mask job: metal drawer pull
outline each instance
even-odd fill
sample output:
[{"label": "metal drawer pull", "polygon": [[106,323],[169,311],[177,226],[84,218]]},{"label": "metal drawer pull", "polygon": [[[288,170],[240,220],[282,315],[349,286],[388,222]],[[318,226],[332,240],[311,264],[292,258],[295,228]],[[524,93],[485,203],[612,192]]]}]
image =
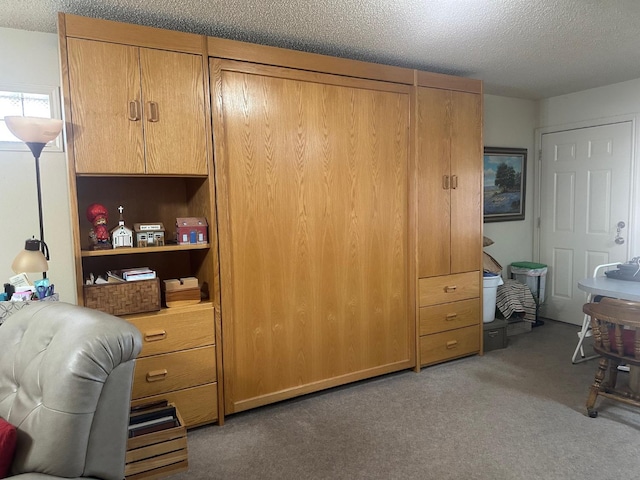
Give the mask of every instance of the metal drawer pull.
[{"label": "metal drawer pull", "polygon": [[495,330],[487,332],[489,337],[492,338],[496,337],[499,333],[499,331],[498,330]]},{"label": "metal drawer pull", "polygon": [[445,287],[445,291],[446,293],[455,292],[457,288],[457,286],[453,285],[451,286],[447,286]]},{"label": "metal drawer pull", "polygon": [[166,330],[155,330],[153,331],[145,332],[145,335],[144,340],[150,342],[157,341],[165,339],[167,335]]},{"label": "metal drawer pull", "polygon": [[446,315],[446,320],[449,321],[453,320],[457,318],[457,314],[455,313],[451,313]]},{"label": "metal drawer pull", "polygon": [[451,187],[452,189],[456,189],[458,185],[458,177],[457,175],[453,175],[451,179]]},{"label": "metal drawer pull", "polygon": [[157,370],[148,372],[146,376],[147,383],[148,382],[152,382],[164,380],[168,372],[165,368],[161,370]]},{"label": "metal drawer pull", "polygon": [[444,190],[448,190],[449,188],[449,176],[447,175],[443,175],[443,188]]},{"label": "metal drawer pull", "polygon": [[159,111],[157,102],[153,102],[151,101],[147,103],[149,104],[150,113],[149,122],[158,122],[159,120]]},{"label": "metal drawer pull", "polygon": [[458,341],[454,340],[447,342],[446,347],[448,349],[452,349],[457,347]]},{"label": "metal drawer pull", "polygon": [[129,102],[129,113],[128,117],[130,121],[136,121],[140,120],[140,114],[139,101],[135,100]]}]

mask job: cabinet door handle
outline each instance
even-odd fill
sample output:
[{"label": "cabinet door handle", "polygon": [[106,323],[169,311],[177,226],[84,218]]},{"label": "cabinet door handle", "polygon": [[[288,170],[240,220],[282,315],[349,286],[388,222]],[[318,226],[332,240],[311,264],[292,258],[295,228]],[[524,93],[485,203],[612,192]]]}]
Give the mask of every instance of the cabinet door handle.
[{"label": "cabinet door handle", "polygon": [[448,349],[452,349],[457,347],[458,342],[455,340],[451,340],[453,341],[448,341],[446,344],[446,348]]},{"label": "cabinet door handle", "polygon": [[162,329],[164,330],[155,330],[147,332],[145,332],[145,336],[144,337],[145,341],[150,342],[157,341],[165,339],[167,335],[166,330]]},{"label": "cabinet door handle", "polygon": [[457,318],[457,313],[451,313],[446,315],[446,321],[451,321]]},{"label": "cabinet door handle", "polygon": [[146,378],[147,382],[151,382],[160,381],[165,379],[168,372],[166,369],[161,369],[163,370],[159,370],[151,371],[146,374]]},{"label": "cabinet door handle", "polygon": [[457,287],[458,286],[453,285],[451,286],[446,286],[445,289],[445,293],[451,293],[456,291]]},{"label": "cabinet door handle", "polygon": [[452,189],[456,189],[458,185],[458,177],[457,175],[453,175],[451,178],[451,187]]},{"label": "cabinet door handle", "polygon": [[128,117],[130,121],[139,121],[140,119],[140,104],[138,100],[133,100],[129,102],[129,113]]},{"label": "cabinet door handle", "polygon": [[449,188],[449,176],[447,175],[443,175],[443,188],[444,190],[448,190]]},{"label": "cabinet door handle", "polygon": [[153,102],[152,101],[148,102],[150,114],[149,117],[149,122],[158,122],[159,120],[159,110],[157,102]]}]

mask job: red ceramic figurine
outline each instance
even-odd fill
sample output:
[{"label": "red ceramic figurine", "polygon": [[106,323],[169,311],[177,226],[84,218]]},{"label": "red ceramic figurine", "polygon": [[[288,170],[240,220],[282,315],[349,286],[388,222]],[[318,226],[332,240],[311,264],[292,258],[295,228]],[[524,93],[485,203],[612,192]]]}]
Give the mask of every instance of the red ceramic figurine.
[{"label": "red ceramic figurine", "polygon": [[108,221],[108,211],[103,205],[95,203],[88,206],[86,213],[86,218],[92,223],[93,227],[89,232],[90,244],[91,242],[90,249],[94,250],[103,249],[108,249],[112,248],[109,239],[109,231],[106,225]]}]

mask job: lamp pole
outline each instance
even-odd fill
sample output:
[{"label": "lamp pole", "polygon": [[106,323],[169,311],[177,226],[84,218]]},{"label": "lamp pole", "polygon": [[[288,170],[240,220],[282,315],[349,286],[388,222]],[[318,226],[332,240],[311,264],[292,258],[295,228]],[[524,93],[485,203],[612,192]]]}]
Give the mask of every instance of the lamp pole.
[{"label": "lamp pole", "polygon": [[[50,260],[48,248],[45,242],[44,237],[43,215],[42,204],[41,183],[39,159],[41,153],[46,144],[47,143],[35,142],[25,142],[31,151],[35,159],[36,180],[39,221],[40,245],[40,250],[48,261]],[[46,272],[42,272],[44,278],[46,278]]]}]

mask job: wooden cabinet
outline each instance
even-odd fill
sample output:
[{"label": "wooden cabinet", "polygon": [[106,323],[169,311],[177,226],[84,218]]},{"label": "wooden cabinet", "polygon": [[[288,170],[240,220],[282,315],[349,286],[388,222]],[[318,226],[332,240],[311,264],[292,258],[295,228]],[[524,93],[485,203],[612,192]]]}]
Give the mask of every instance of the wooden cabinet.
[{"label": "wooden cabinet", "polygon": [[418,302],[420,307],[418,327],[419,343],[419,366],[481,352],[481,319],[482,189],[481,93],[420,86],[417,90],[417,252]]},{"label": "wooden cabinet", "polygon": [[[160,280],[188,277],[197,277],[204,297],[199,304],[186,307],[163,308],[159,311],[123,316],[138,327],[144,337],[144,346],[137,361],[132,396],[134,406],[163,398],[176,404],[187,427],[223,421],[221,380],[223,368],[219,358],[220,291],[210,111],[205,53],[201,36],[60,14],[59,27],[69,162],[70,199],[78,300],[82,304],[84,283],[92,275],[103,275],[109,270],[146,266],[156,271]],[[91,250],[89,236],[91,225],[84,213],[92,203],[103,204],[109,213],[107,227],[111,229],[118,224],[118,206],[124,206],[124,223],[131,229],[135,223],[162,223],[165,228],[165,244],[160,246]],[[174,241],[175,224],[178,217],[205,217],[209,223],[208,244],[179,245]]]},{"label": "wooden cabinet", "polygon": [[198,55],[74,38],[69,38],[67,42],[68,67],[71,98],[71,124],[73,129],[75,172],[81,174],[171,174],[206,175],[208,170],[206,139],[206,108],[202,56]]},{"label": "wooden cabinet", "polygon": [[222,266],[223,348],[226,412],[235,412],[343,383],[414,366],[414,327],[407,293],[409,276],[407,191],[409,156],[410,86],[216,59],[211,61],[214,108],[215,156],[220,210],[219,225]]}]

